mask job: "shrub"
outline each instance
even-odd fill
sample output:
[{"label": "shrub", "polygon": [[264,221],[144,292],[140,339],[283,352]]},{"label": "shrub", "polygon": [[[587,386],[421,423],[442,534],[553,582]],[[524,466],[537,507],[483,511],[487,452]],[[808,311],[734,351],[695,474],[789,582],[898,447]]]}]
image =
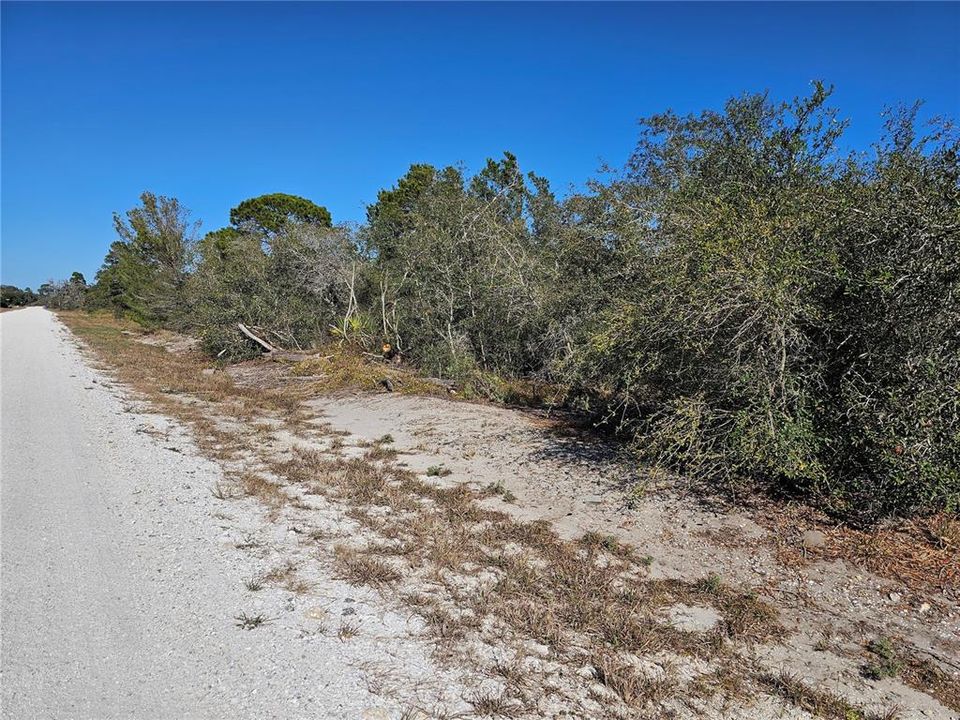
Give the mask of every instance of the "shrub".
[{"label": "shrub", "polygon": [[208,234],[199,245],[200,262],[190,281],[189,291],[193,306],[192,322],[208,352],[232,360],[255,356],[261,350],[240,333],[236,324],[241,322],[262,332],[271,343],[291,349],[305,349],[324,341],[350,299],[350,271],[354,258],[349,231],[344,228],[329,229],[314,225],[290,222],[278,233],[266,236],[249,231],[223,230]]},{"label": "shrub", "polygon": [[776,106],[760,95],[730,100],[724,112],[681,118],[668,113],[649,120],[625,176],[601,190],[604,204],[631,212],[608,219],[618,260],[607,289],[607,309],[594,318],[574,353],[571,381],[596,390],[592,407],[614,417],[651,462],[714,484],[761,479],[775,487],[808,493],[835,512],[866,521],[887,514],[956,506],[960,497],[960,350],[958,288],[960,222],[956,140],[943,131],[919,140],[912,134],[913,113],[899,114],[889,126],[890,139],[871,160],[856,155],[835,163],[836,143],[843,126],[825,104],[829,92],[820,86],[811,97]]}]

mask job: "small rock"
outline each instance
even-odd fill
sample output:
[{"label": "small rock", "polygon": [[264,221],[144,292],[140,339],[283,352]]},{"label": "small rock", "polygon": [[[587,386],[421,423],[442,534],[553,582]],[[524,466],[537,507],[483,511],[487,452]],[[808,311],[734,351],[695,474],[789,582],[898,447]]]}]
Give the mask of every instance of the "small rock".
[{"label": "small rock", "polygon": [[354,607],[347,607],[342,610],[342,615],[344,616],[355,615],[357,611]]},{"label": "small rock", "polygon": [[902,597],[901,593],[895,592],[890,592],[888,595],[889,600],[893,602],[899,602]]},{"label": "small rock", "polygon": [[327,613],[325,609],[321,607],[312,607],[307,609],[304,614],[307,618],[317,620],[321,620],[325,618]]},{"label": "small rock", "polygon": [[818,530],[808,530],[803,533],[802,543],[805,548],[810,549],[823,547],[826,542],[826,537],[824,533]]},{"label": "small rock", "polygon": [[588,504],[601,504],[603,500],[600,496],[594,495],[588,495],[583,497],[583,501]]},{"label": "small rock", "polygon": [[930,604],[926,602],[924,602],[918,607],[918,612],[922,614],[928,612],[930,609]]}]

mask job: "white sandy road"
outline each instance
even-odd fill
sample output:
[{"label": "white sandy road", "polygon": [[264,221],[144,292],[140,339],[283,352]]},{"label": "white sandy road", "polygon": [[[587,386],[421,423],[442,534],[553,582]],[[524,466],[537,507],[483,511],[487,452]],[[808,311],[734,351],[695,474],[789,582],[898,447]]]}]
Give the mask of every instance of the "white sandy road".
[{"label": "white sandy road", "polygon": [[[0,522],[2,553],[2,718],[105,718],[282,717],[359,718],[379,703],[369,693],[357,659],[376,655],[381,644],[376,638],[348,644],[311,627],[300,598],[245,591],[242,581],[256,572],[255,561],[234,549],[229,521],[256,524],[256,510],[225,520],[209,490],[219,475],[218,466],[198,456],[181,430],[172,425],[165,441],[137,429],[164,419],[132,413],[126,401],[102,375],[85,365],[69,334],[47,310],[33,308],[0,314],[2,409],[2,518]],[[248,632],[237,628],[233,617],[259,603],[276,621]],[[363,597],[347,588],[331,588],[326,605],[336,603],[338,591]]]}]

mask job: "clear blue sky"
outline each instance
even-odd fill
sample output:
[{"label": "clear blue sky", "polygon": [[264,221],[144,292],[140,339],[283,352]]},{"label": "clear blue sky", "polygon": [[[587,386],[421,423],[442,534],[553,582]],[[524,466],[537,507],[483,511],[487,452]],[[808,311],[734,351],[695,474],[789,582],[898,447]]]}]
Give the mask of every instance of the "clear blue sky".
[{"label": "clear blue sky", "polygon": [[229,208],[245,198],[268,192],[298,193],[330,208],[335,220],[360,220],[379,188],[392,184],[412,162],[465,163],[470,169],[509,148],[525,167],[547,176],[560,191],[595,174],[601,161],[621,165],[635,143],[637,118],[669,108],[684,112],[719,106],[730,94],[766,90],[783,99],[806,93],[813,78],[836,84],[835,103],[852,123],[847,141],[863,147],[876,138],[883,106],[924,98],[926,114],[960,115],[960,4],[386,4],[104,4],[2,3],[2,282],[36,288],[43,280],[79,270],[91,280],[113,236],[110,213],[131,208],[144,188],[180,198],[209,231],[226,224]]}]

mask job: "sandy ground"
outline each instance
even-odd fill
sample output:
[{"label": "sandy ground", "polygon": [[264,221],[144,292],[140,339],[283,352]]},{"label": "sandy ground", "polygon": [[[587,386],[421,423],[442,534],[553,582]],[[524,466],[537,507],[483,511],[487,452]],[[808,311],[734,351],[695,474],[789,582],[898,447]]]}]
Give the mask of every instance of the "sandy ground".
[{"label": "sandy ground", "polygon": [[[406,678],[427,683],[445,679],[430,662],[427,649],[410,638],[409,620],[385,610],[375,594],[321,577],[322,589],[308,598],[273,587],[251,593],[242,581],[259,573],[289,538],[287,528],[270,526],[253,503],[231,503],[228,515],[209,490],[220,477],[220,467],[200,456],[181,427],[154,415],[143,414],[102,375],[86,365],[63,327],[45,310],[34,308],[1,315],[0,334],[2,354],[2,518],[2,718],[377,718],[399,715],[400,707],[370,693],[369,664],[401,668]],[[345,615],[371,618],[372,629],[344,644],[327,628]],[[236,626],[239,613],[262,614],[271,621],[250,631]],[[259,547],[256,553],[236,548],[244,537]]]},{"label": "sandy ground", "polygon": [[878,637],[895,637],[915,648],[921,656],[939,660],[948,671],[960,671],[960,609],[955,599],[939,594],[916,596],[894,581],[881,578],[842,562],[813,562],[793,569],[778,562],[774,552],[779,543],[802,547],[802,534],[779,538],[744,512],[706,508],[695,499],[663,487],[637,494],[637,469],[622,452],[545,420],[541,415],[493,406],[384,393],[344,395],[312,401],[312,407],[335,427],[362,441],[392,434],[402,461],[415,471],[439,464],[453,471],[448,480],[480,488],[497,484],[515,497],[510,503],[496,498],[486,502],[523,520],[546,519],[564,536],[572,539],[590,531],[612,534],[653,557],[652,576],[694,580],[714,572],[725,580],[753,590],[776,606],[789,632],[783,642],[757,648],[757,660],[769,670],[794,672],[816,686],[833,690],[872,707],[899,707],[901,718],[956,718],[958,714],[896,679],[868,680],[862,676],[864,645]]}]

